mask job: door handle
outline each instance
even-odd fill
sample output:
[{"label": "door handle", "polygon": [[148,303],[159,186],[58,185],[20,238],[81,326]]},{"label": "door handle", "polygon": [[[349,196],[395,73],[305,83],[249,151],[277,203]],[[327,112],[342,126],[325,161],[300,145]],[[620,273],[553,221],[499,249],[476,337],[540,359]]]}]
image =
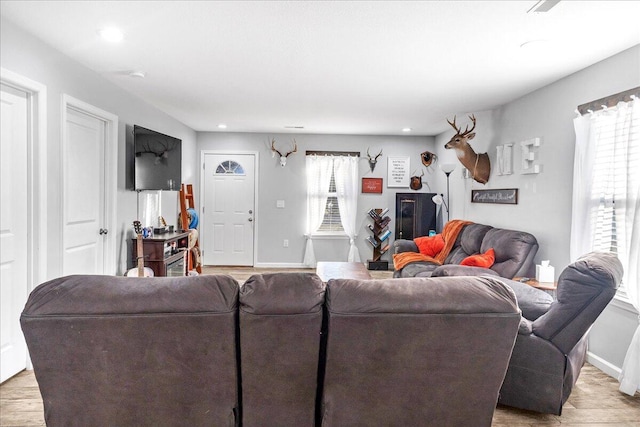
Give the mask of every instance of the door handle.
[{"label": "door handle", "polygon": [[101,228],[99,231],[99,233],[100,235],[104,235],[108,234],[108,229]]},{"label": "door handle", "polygon": [[248,218],[248,221],[251,222],[253,221],[253,218]]}]

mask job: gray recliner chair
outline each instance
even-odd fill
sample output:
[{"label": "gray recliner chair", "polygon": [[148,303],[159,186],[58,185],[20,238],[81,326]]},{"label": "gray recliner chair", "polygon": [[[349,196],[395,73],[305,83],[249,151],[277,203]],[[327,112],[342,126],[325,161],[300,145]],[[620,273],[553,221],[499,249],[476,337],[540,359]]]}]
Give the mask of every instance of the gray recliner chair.
[{"label": "gray recliner chair", "polygon": [[[534,411],[559,415],[575,384],[586,358],[588,332],[590,327],[614,296],[623,276],[623,268],[616,256],[610,253],[591,253],[582,257],[563,271],[559,277],[557,291],[557,301],[553,301],[545,313],[534,319],[527,319],[524,311],[516,342],[504,382],[500,391],[499,403],[506,405]],[[521,288],[522,284],[505,280],[506,284]]]}]

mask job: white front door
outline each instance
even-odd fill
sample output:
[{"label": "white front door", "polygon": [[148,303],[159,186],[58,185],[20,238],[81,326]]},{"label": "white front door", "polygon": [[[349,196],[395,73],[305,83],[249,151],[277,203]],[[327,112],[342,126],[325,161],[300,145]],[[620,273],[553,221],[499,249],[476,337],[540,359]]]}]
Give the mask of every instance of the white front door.
[{"label": "white front door", "polygon": [[106,225],[105,178],[106,121],[67,105],[66,109],[65,134],[63,146],[63,275],[76,274],[106,274],[105,255],[105,241],[109,230]]},{"label": "white front door", "polygon": [[202,223],[200,228],[202,233],[203,265],[213,265],[252,266],[254,261],[255,191],[255,172],[256,156],[252,154],[204,154],[204,179]]},{"label": "white front door", "polygon": [[24,369],[27,362],[27,350],[18,319],[26,301],[28,292],[28,251],[29,209],[27,193],[28,182],[28,101],[26,93],[1,84],[0,169],[0,311],[0,383]]}]

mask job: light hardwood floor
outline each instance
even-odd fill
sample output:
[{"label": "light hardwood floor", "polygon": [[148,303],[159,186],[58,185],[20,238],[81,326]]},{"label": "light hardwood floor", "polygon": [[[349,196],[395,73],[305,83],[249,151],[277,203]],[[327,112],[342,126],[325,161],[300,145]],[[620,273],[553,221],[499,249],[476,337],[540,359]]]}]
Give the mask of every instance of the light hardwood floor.
[{"label": "light hardwood floor", "polygon": [[[583,368],[579,379],[569,399],[564,407],[562,416],[535,413],[502,406],[498,406],[494,415],[492,426],[497,427],[553,426],[574,427],[580,426],[593,427],[640,427],[640,392],[632,398],[618,391],[618,382],[588,363]],[[27,427],[44,426],[43,405],[33,371],[25,371],[0,385],[0,427]],[[203,274],[230,274],[243,284],[252,274],[275,271],[272,269],[264,269],[227,267],[222,268],[204,267]],[[381,272],[371,271],[373,278],[382,278],[391,277],[391,272]],[[313,271],[304,269],[285,269],[281,271]]]}]

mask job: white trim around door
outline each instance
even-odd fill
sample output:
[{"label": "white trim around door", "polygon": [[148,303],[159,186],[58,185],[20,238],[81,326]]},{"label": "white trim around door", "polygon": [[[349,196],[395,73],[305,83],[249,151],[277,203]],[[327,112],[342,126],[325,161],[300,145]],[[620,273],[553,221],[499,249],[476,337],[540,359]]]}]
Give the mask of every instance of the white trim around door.
[{"label": "white trim around door", "polygon": [[[199,225],[202,225],[205,214],[202,210],[204,198],[205,184],[205,174],[203,173],[206,155],[253,155],[255,160],[254,165],[254,202],[253,225],[254,229],[253,242],[253,258],[252,265],[256,267],[257,261],[257,257],[259,222],[259,206],[258,202],[259,188],[259,151],[225,150],[201,150],[200,163],[200,212],[199,212],[201,220]],[[201,240],[204,233],[200,231],[199,235]],[[204,244],[200,242],[200,247],[203,248]]]},{"label": "white trim around door", "polygon": [[[68,108],[93,117],[104,122],[105,126],[105,145],[104,172],[105,208],[104,228],[108,231],[104,240],[104,274],[115,275],[117,270],[116,259],[116,219],[117,185],[118,116],[63,93],[61,111],[61,130],[62,152],[65,153],[65,144],[67,140],[66,128]],[[64,193],[64,173],[60,174],[60,186],[62,193]],[[60,241],[60,253],[64,253],[64,235]],[[64,155],[62,159],[62,171],[72,166],[65,164]],[[60,218],[65,218],[64,202],[61,206]],[[65,200],[65,194],[61,195],[61,200]]]},{"label": "white trim around door", "polygon": [[0,80],[4,84],[26,93],[29,99],[28,113],[31,119],[28,152],[29,181],[26,186],[29,197],[29,212],[27,212],[29,228],[28,233],[29,239],[28,243],[29,251],[28,271],[29,291],[39,284],[49,279],[47,268],[47,196],[48,192],[47,183],[47,90],[45,85],[4,68],[0,68]]}]

